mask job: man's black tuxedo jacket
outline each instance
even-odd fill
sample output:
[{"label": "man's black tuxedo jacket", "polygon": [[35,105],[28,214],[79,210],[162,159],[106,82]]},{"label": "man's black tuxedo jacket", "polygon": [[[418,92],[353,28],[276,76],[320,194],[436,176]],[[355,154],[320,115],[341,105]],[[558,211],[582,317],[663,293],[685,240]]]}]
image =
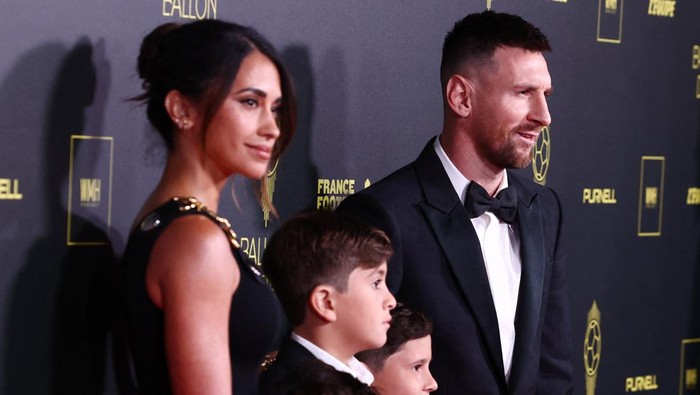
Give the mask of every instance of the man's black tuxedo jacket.
[{"label": "man's black tuxedo jacket", "polygon": [[515,326],[516,338],[510,377],[507,384],[504,372],[497,319],[479,241],[472,224],[433,147],[433,138],[416,160],[366,189],[346,198],[337,209],[364,219],[385,231],[392,241],[395,252],[389,263],[387,282],[397,299],[427,314],[434,322],[432,372],[440,387],[436,393],[462,395],[499,394],[542,394],[561,395],[572,391],[570,323],[565,268],[559,246],[561,218],[560,204],[553,191],[508,172],[509,186],[517,189],[519,202],[515,228],[520,237],[522,270]]}]

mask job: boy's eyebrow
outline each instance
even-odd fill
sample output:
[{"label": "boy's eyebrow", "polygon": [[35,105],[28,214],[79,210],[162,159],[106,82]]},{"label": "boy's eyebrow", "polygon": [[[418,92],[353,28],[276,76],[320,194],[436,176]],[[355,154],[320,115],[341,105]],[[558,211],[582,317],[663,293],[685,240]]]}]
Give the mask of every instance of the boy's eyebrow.
[{"label": "boy's eyebrow", "polygon": [[375,275],[375,274],[386,275],[386,269],[381,267],[382,266],[379,266],[375,268],[366,276],[369,277]]}]

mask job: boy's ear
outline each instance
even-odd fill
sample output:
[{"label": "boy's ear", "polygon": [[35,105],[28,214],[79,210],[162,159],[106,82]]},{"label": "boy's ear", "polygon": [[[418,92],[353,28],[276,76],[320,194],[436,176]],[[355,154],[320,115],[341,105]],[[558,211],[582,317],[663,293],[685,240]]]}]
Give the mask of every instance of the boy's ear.
[{"label": "boy's ear", "polygon": [[327,322],[332,322],[336,320],[336,305],[334,296],[337,291],[330,285],[317,285],[312,291],[309,298],[309,306],[312,312]]}]

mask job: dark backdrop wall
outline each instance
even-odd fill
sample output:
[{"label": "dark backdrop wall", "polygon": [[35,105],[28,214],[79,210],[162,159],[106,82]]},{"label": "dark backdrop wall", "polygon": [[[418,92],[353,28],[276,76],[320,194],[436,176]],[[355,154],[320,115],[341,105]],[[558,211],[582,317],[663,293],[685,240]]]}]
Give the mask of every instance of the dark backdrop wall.
[{"label": "dark backdrop wall", "polygon": [[288,216],[306,207],[335,207],[339,201],[413,159],[428,139],[440,131],[442,112],[438,72],[441,43],[446,31],[463,15],[488,8],[520,14],[548,34],[555,50],[548,57],[555,92],[549,101],[553,122],[540,139],[533,166],[522,172],[556,189],[563,200],[568,234],[576,394],[647,392],[662,394],[698,394],[700,361],[700,3],[692,0],[560,0],[328,1],[234,0],[69,1],[25,0],[0,4],[0,254],[0,394],[85,393],[118,393],[124,368],[119,353],[119,330],[113,319],[113,275],[133,217],[158,178],[165,158],[163,148],[146,121],[143,108],[124,100],[141,92],[134,65],[141,38],[159,23],[204,18],[226,19],[255,26],[277,45],[289,65],[297,85],[301,110],[298,136],[267,181],[272,183],[280,220],[260,208],[250,183],[235,179],[226,190],[221,213],[233,222],[248,255],[259,261],[270,233]]}]

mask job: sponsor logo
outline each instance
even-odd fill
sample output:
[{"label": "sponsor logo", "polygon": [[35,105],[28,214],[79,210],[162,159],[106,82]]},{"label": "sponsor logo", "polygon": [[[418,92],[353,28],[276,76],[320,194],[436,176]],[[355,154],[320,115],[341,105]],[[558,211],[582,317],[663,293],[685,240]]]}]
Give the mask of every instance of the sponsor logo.
[{"label": "sponsor logo", "polygon": [[652,186],[654,187],[645,187],[644,200],[644,207],[648,209],[653,209],[657,208],[658,204],[658,197],[659,193],[658,191],[658,187]]},{"label": "sponsor logo", "polygon": [[673,18],[675,13],[676,1],[674,0],[649,0],[648,15]]},{"label": "sponsor logo", "polygon": [[625,392],[634,392],[654,390],[658,389],[657,379],[656,375],[645,375],[647,376],[628,377],[625,381]]},{"label": "sponsor logo", "polygon": [[545,186],[547,173],[549,168],[550,161],[551,143],[549,127],[544,127],[538,138],[532,151],[532,158],[531,158],[534,181]]},{"label": "sponsor logo", "polygon": [[113,163],[113,137],[73,135],[70,141],[70,154],[68,187],[67,228],[67,245],[71,246],[82,245],[100,245],[109,244],[108,236],[111,223],[111,203]]},{"label": "sponsor logo", "polygon": [[588,313],[588,318],[583,350],[583,358],[584,360],[586,395],[594,395],[596,386],[597,374],[601,359],[602,343],[602,335],[600,323],[601,314],[596,302],[594,301]]},{"label": "sponsor logo", "polygon": [[663,192],[665,165],[665,157],[657,156],[643,156],[641,162],[639,200],[638,223],[637,232],[638,236],[661,236],[661,229],[663,209]]},{"label": "sponsor logo", "polygon": [[82,178],[79,180],[80,186],[80,205],[84,207],[95,207],[99,206],[101,199],[101,179],[97,178]]},{"label": "sponsor logo", "polygon": [[698,382],[698,370],[700,370],[700,338],[693,339],[684,339],[681,343],[681,355],[679,393],[681,395],[686,395],[697,394],[700,388],[700,384]]},{"label": "sponsor logo", "polygon": [[0,200],[23,200],[23,195],[20,191],[19,186],[19,179],[0,178]]},{"label": "sponsor logo", "polygon": [[615,195],[615,188],[583,188],[583,204],[616,204],[617,202]]},{"label": "sponsor logo", "polygon": [[317,184],[317,209],[334,209],[349,195],[355,193],[355,179],[318,179]]},{"label": "sponsor logo", "polygon": [[[693,45],[692,51],[691,64],[693,70],[696,70],[700,68],[700,45]],[[696,99],[700,99],[700,75],[698,75],[696,79],[696,83],[695,92]]]},{"label": "sponsor logo", "polygon": [[693,390],[698,388],[698,369],[694,368],[690,368],[692,369],[686,369],[685,372],[685,389],[688,390]]},{"label": "sponsor logo", "polygon": [[700,205],[700,188],[694,187],[690,187],[692,188],[688,188],[687,200],[687,204],[690,205]]},{"label": "sponsor logo", "polygon": [[267,243],[267,237],[240,237],[240,245],[241,251],[245,252],[251,260],[253,260],[257,266],[261,265],[263,253]]},{"label": "sponsor logo", "polygon": [[216,19],[217,9],[217,0],[162,0],[162,15],[165,16],[175,17],[185,19],[195,19],[199,20],[204,19]]},{"label": "sponsor logo", "polygon": [[611,43],[617,44],[621,43],[622,37],[624,0],[599,0],[597,31],[597,36],[596,38],[598,42]]}]

